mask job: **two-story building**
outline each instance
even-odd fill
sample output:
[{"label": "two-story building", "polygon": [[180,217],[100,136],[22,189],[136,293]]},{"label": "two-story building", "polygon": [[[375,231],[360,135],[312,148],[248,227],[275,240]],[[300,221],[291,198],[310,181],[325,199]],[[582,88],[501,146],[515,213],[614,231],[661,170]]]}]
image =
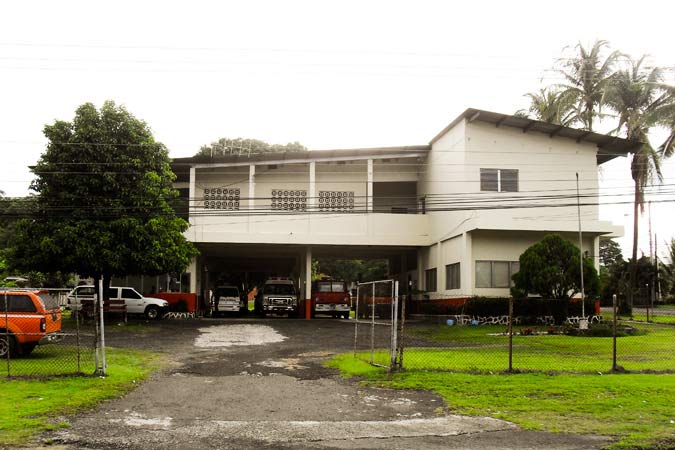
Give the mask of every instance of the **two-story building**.
[{"label": "two-story building", "polygon": [[173,161],[174,170],[178,175],[177,186],[189,200],[187,239],[195,243],[201,254],[190,265],[190,292],[204,292],[225,275],[258,282],[267,275],[287,275],[296,279],[305,299],[310,297],[310,278],[313,258],[389,258],[394,275],[406,286],[411,285],[435,298],[467,297],[475,295],[508,296],[511,276],[518,268],[518,258],[524,250],[548,233],[555,232],[577,243],[580,218],[583,235],[583,252],[598,263],[599,236],[618,235],[623,229],[598,219],[598,167],[603,163],[634,150],[636,143],[614,137],[513,116],[468,108],[427,144],[413,146],[232,156],[180,158]]}]

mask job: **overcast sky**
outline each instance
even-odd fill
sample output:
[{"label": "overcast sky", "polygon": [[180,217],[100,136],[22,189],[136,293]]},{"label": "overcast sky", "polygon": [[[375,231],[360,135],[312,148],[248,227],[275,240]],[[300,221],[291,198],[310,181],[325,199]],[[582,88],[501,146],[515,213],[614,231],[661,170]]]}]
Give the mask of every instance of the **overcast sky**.
[{"label": "overcast sky", "polygon": [[[36,163],[45,146],[43,126],[57,119],[71,120],[78,105],[89,101],[99,106],[107,99],[112,99],[149,124],[158,140],[168,145],[172,157],[193,155],[201,146],[223,137],[251,137],[274,143],[299,141],[311,149],[325,149],[424,144],[468,106],[509,114],[529,105],[523,94],[561,80],[551,68],[565,47],[605,38],[614,48],[635,56],[648,54],[647,64],[667,67],[667,80],[675,85],[672,22],[675,6],[666,2],[582,1],[553,2],[345,1],[189,1],[102,1],[57,1],[2,2],[0,17],[0,189],[12,196],[26,195],[31,176],[26,166]],[[627,158],[620,158],[602,168],[602,186],[610,193],[631,187]],[[652,216],[660,247],[673,235],[674,203],[653,204]],[[631,237],[631,206],[602,207],[602,219],[625,225],[626,237]],[[665,164],[665,185],[674,183],[675,161]],[[643,226],[641,246],[648,253],[647,226]],[[623,239],[624,254],[628,254],[628,239]],[[654,200],[673,199],[661,193]],[[663,137],[656,133],[655,144]]]}]

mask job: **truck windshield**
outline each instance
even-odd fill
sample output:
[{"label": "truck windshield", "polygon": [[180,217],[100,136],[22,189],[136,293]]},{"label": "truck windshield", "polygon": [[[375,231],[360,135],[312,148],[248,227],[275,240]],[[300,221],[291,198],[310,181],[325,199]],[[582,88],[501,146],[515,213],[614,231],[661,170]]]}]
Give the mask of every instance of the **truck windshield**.
[{"label": "truck windshield", "polygon": [[231,287],[229,288],[220,288],[216,289],[214,296],[215,297],[239,297],[239,293],[237,288],[233,288]]},{"label": "truck windshield", "polygon": [[324,281],[322,282],[318,282],[316,291],[320,293],[341,293],[346,292],[346,287],[344,282],[338,282]]},{"label": "truck windshield", "polygon": [[295,293],[294,286],[291,284],[267,284],[264,288],[264,294],[281,295],[294,295]]}]

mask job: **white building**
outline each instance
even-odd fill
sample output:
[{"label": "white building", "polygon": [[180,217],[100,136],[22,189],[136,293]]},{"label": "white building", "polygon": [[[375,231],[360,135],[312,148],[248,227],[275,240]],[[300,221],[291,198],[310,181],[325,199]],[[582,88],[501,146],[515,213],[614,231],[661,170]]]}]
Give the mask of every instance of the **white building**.
[{"label": "white building", "polygon": [[498,113],[468,109],[425,145],[412,146],[210,158],[199,157],[175,159],[173,165],[178,177],[176,185],[189,200],[189,229],[185,234],[202,252],[190,266],[190,292],[201,292],[225,273],[290,275],[296,277],[306,299],[310,297],[305,281],[309,278],[312,258],[388,257],[401,280],[437,299],[476,296],[509,296],[510,275],[517,269],[520,253],[548,233],[555,232],[577,243],[578,224],[576,182],[578,173],[584,252],[598,263],[599,236],[620,235],[623,229],[598,219],[598,166],[604,162],[632,151],[636,144],[622,139]]}]

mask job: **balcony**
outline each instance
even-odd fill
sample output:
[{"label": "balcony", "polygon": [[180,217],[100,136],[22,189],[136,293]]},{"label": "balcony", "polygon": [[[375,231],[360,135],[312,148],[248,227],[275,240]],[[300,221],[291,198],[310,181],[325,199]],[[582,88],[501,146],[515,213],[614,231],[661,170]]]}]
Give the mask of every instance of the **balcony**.
[{"label": "balcony", "polygon": [[216,215],[194,214],[190,216],[190,227],[185,234],[189,241],[204,243],[253,243],[327,245],[365,245],[420,246],[429,244],[429,215],[419,214],[369,213],[314,213],[312,214],[276,214],[254,215],[220,214]]}]

